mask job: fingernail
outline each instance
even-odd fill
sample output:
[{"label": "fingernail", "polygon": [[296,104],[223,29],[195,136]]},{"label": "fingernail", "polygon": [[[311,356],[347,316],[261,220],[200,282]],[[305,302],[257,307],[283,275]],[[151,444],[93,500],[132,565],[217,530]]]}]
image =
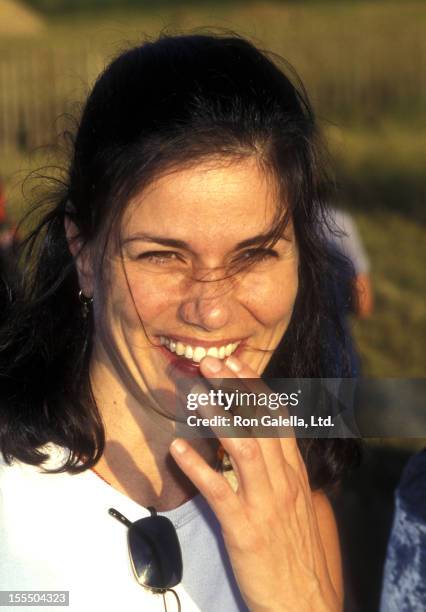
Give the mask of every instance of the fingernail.
[{"label": "fingernail", "polygon": [[179,454],[183,454],[187,449],[187,443],[180,439],[176,439],[171,443],[171,448]]},{"label": "fingernail", "polygon": [[206,356],[201,362],[203,367],[208,369],[211,373],[217,373],[222,369],[223,365],[222,361],[217,358],[209,356]]},{"label": "fingernail", "polygon": [[232,356],[231,356],[226,359],[225,363],[229,369],[235,373],[236,373],[240,372],[242,368],[242,364],[241,363],[236,357]]}]

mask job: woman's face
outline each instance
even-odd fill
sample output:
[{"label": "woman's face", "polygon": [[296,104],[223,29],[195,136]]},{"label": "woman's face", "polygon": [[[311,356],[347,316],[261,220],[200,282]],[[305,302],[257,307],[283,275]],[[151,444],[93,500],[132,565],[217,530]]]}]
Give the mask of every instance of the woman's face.
[{"label": "woman's face", "polygon": [[[298,287],[298,253],[291,224],[282,238],[271,248],[257,252],[260,240],[271,228],[278,203],[276,185],[253,158],[242,161],[211,160],[164,175],[153,182],[131,202],[124,215],[120,234],[121,252],[110,247],[106,261],[106,279],[95,281],[93,287],[95,314],[95,348],[99,346],[116,369],[131,375],[143,392],[155,389],[169,389],[172,376],[197,375],[199,362],[207,352],[222,359],[233,352],[259,374],[263,372],[289,323]],[[251,265],[236,272],[231,266],[253,261]]]}]

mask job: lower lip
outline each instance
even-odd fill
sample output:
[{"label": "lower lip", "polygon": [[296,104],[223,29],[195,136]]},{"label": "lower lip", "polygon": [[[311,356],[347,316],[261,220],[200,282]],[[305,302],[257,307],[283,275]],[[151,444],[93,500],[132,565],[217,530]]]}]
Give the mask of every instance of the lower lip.
[{"label": "lower lip", "polygon": [[[202,377],[200,369],[200,364],[193,361],[184,357],[176,355],[163,346],[160,346],[159,349],[162,354],[167,358],[170,364],[173,369],[177,369],[187,376],[194,377]],[[241,342],[236,349],[232,354],[233,355],[237,356],[242,352],[243,342]]]}]

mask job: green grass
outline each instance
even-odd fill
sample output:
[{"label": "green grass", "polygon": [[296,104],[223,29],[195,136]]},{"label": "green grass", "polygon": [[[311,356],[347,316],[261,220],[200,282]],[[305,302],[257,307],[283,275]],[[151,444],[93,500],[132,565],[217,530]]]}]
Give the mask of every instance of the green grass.
[{"label": "green grass", "polygon": [[382,210],[403,215],[424,224],[426,220],[426,211],[424,207],[424,200],[426,183],[424,173],[425,140],[421,126],[416,123],[418,119],[414,116],[404,123],[388,117],[376,122],[374,129],[368,125],[360,126],[352,126],[343,124],[339,127],[333,127],[326,129],[331,147],[335,156],[338,177],[341,183],[340,187],[345,200],[350,207],[359,210]]},{"label": "green grass", "polygon": [[426,325],[424,294],[425,287],[424,270],[424,255],[425,231],[416,222],[398,214],[390,214],[382,211],[370,213],[362,212],[354,214],[372,261],[372,277],[375,296],[375,312],[369,320],[354,322],[354,333],[359,347],[365,374],[380,377],[424,377],[426,357],[425,351]]},{"label": "green grass", "polygon": [[375,311],[369,320],[353,321],[354,334],[360,350],[365,374],[372,376],[397,377],[425,377],[426,353],[425,349],[426,325],[425,291],[426,279],[424,264],[426,252],[426,216],[424,208],[425,182],[423,166],[424,152],[424,137],[416,125],[405,125],[387,120],[373,130],[366,128],[329,128],[327,132],[330,147],[334,154],[341,203],[353,213],[371,260],[371,271],[375,297]]}]

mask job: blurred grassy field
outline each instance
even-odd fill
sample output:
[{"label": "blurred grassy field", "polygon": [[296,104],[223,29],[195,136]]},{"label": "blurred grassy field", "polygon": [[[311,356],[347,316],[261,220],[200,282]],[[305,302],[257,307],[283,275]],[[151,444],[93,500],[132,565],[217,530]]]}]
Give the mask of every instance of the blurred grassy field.
[{"label": "blurred grassy field", "polygon": [[[58,57],[66,50],[88,47],[96,50],[94,63],[83,78],[72,64],[63,67],[63,76],[68,110],[75,115],[92,79],[108,59],[124,48],[146,36],[156,36],[161,30],[182,31],[203,26],[231,29],[249,37],[261,46],[281,54],[293,64],[302,78],[318,111],[334,157],[340,202],[353,211],[371,258],[377,310],[371,320],[354,322],[354,331],[363,360],[365,375],[412,377],[425,376],[426,315],[424,263],[426,232],[424,160],[426,151],[424,128],[426,113],[426,4],[422,2],[376,2],[322,2],[294,3],[274,2],[183,6],[175,2],[140,12],[135,9],[48,15],[45,29],[32,37],[0,38],[0,53],[17,54],[28,48],[36,50],[53,46]],[[26,204],[21,195],[22,178],[30,169],[55,160],[43,150],[31,154],[16,150],[0,157],[1,174],[6,177],[12,217],[18,218]]]}]

